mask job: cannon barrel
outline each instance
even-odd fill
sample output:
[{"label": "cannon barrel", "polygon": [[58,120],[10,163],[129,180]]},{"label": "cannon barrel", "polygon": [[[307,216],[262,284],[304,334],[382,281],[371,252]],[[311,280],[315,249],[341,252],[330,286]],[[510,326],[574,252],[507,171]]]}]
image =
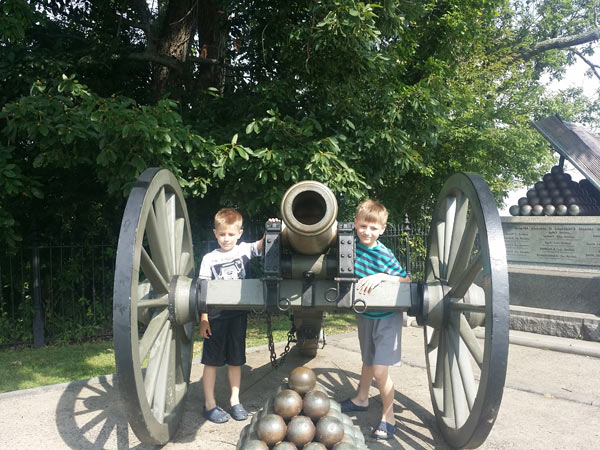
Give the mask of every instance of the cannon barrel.
[{"label": "cannon barrel", "polygon": [[317,181],[307,180],[294,184],[283,195],[281,203],[281,212],[283,224],[282,235],[283,243],[299,253],[306,255],[314,255],[324,253],[335,240],[337,232],[337,219],[338,207],[336,199],[332,191],[325,185]]}]

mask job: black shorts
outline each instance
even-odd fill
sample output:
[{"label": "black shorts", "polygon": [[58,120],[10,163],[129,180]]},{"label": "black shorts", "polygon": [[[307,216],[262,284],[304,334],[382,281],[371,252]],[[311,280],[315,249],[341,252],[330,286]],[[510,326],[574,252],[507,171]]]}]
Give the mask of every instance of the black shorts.
[{"label": "black shorts", "polygon": [[225,365],[240,366],[246,364],[246,358],[245,354],[246,346],[247,314],[243,314],[230,318],[210,320],[210,326],[212,334],[210,338],[203,340],[203,346],[201,364],[212,366],[221,366]]}]

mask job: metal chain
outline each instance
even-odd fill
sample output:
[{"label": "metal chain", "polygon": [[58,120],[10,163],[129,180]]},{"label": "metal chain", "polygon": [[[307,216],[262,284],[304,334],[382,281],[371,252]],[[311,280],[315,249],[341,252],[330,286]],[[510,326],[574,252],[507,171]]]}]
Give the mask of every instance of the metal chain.
[{"label": "metal chain", "polygon": [[290,350],[290,343],[296,342],[295,335],[296,329],[294,324],[292,321],[292,325],[288,333],[288,340],[286,345],[282,353],[281,353],[279,362],[277,362],[277,357],[273,337],[272,328],[271,313],[267,311],[266,316],[267,332],[268,342],[268,346],[270,354],[270,358],[273,368],[277,369],[284,364],[284,362]]}]

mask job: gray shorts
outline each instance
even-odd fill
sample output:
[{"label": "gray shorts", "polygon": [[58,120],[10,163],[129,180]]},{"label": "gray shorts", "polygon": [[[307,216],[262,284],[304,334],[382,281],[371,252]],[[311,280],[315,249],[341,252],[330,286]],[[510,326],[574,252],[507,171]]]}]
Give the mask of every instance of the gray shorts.
[{"label": "gray shorts", "polygon": [[401,342],[403,322],[403,313],[399,312],[391,317],[380,319],[371,319],[359,316],[357,321],[359,341],[363,364],[369,366],[373,365],[398,366],[401,364]]}]

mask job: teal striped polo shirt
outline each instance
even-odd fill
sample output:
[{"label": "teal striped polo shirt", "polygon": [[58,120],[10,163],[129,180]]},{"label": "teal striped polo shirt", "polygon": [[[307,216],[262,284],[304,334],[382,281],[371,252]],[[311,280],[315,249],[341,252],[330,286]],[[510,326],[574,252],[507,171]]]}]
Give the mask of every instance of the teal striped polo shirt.
[{"label": "teal striped polo shirt", "polygon": [[[356,238],[355,276],[360,279],[373,274],[382,273],[397,276],[406,277],[407,274],[391,251],[379,241],[371,248],[365,246]],[[379,319],[393,316],[395,312],[384,311],[370,312],[366,312],[359,315],[372,319]]]}]

